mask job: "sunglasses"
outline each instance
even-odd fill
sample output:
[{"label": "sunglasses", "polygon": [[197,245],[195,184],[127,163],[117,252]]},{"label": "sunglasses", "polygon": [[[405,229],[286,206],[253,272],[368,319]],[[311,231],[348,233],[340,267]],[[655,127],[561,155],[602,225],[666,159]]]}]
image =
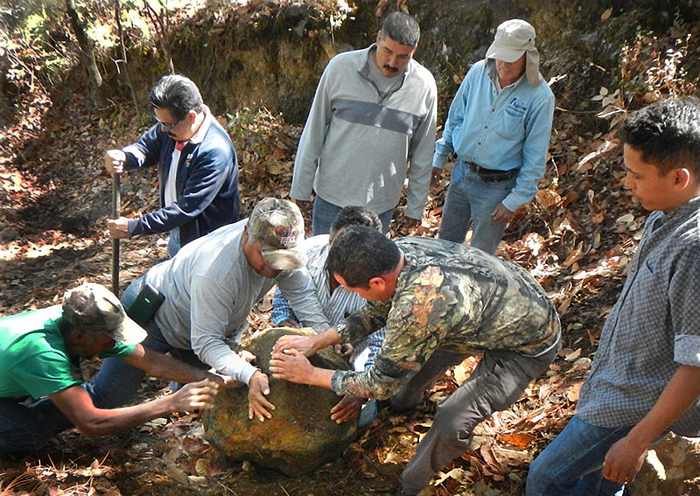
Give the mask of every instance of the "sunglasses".
[{"label": "sunglasses", "polygon": [[169,132],[171,131],[181,123],[184,119],[180,119],[173,123],[165,123],[161,121],[156,117],[155,119],[156,121],[160,126],[162,131],[165,132]]}]

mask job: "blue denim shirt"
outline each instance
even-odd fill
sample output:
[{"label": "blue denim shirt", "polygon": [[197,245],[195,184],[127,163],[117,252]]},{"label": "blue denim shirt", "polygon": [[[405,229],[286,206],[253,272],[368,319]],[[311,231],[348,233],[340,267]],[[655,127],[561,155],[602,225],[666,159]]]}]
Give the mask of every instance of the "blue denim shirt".
[{"label": "blue denim shirt", "polygon": [[512,212],[531,200],[537,190],[537,183],[544,175],[546,158],[551,132],[554,108],[554,96],[548,85],[542,82],[535,88],[524,78],[499,92],[496,87],[494,62],[485,59],[471,66],[450,107],[442,138],[437,141],[433,162],[433,167],[442,168],[450,153],[454,152],[460,160],[472,162],[489,169],[500,170],[520,169],[513,191],[501,202]]}]

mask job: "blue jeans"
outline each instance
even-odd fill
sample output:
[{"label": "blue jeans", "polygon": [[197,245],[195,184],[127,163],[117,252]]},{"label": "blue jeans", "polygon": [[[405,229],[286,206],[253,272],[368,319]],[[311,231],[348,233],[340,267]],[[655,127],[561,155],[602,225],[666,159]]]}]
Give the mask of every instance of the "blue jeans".
[{"label": "blue jeans", "polygon": [[442,214],[442,218],[438,238],[462,244],[470,227],[472,228],[471,246],[482,250],[493,255],[504,234],[506,224],[492,222],[491,215],[493,211],[510,193],[515,183],[515,178],[496,182],[485,182],[461,160],[458,160],[453,170]]},{"label": "blue jeans", "polygon": [[[100,369],[94,380],[95,388],[99,391],[108,391],[109,395],[100,396],[99,408],[116,408],[124,405],[133,400],[136,395],[139,386],[145,374],[143,370],[133,367],[120,359],[112,357],[104,360]],[[141,344],[150,350],[160,353],[169,353],[174,357],[195,367],[205,369],[210,368],[201,362],[191,350],[182,350],[174,347],[166,341],[155,321],[152,320],[144,325],[148,335]],[[132,281],[122,295],[121,301],[124,308],[129,308],[140,292],[144,279],[144,275]]]},{"label": "blue jeans", "polygon": [[[320,196],[316,195],[313,206],[312,213],[312,235],[328,234],[333,223],[336,217],[343,208],[323,200]],[[381,221],[384,234],[388,233],[393,214],[393,208],[382,213],[378,214]]]},{"label": "blue jeans", "polygon": [[169,258],[173,258],[181,248],[180,235],[180,228],[176,227],[170,231],[167,248],[167,253]]},{"label": "blue jeans", "polygon": [[602,477],[602,464],[605,456],[612,445],[626,435],[632,427],[605,428],[592,425],[574,416],[563,431],[543,450],[530,466],[526,487],[526,496],[602,496],[621,495],[624,489],[622,485],[610,481]]},{"label": "blue jeans", "polygon": [[[53,403],[49,398],[43,398],[28,405],[16,398],[0,398],[0,457],[11,454],[20,455],[32,453],[44,448],[55,435],[74,426]],[[98,394],[93,384],[87,383],[81,386],[92,396],[94,404],[98,403]]]}]

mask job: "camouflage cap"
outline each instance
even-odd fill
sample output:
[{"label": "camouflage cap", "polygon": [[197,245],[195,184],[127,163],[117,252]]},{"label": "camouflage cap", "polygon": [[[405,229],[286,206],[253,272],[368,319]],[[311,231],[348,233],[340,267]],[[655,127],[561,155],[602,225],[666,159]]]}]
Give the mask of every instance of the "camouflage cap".
[{"label": "camouflage cap", "polygon": [[62,308],[63,312],[63,318],[76,327],[107,331],[116,342],[128,345],[140,343],[147,337],[147,332],[127,316],[118,298],[103,285],[87,283],[67,291],[64,295]]},{"label": "camouflage cap", "polygon": [[301,267],[304,263],[304,256],[299,246],[304,237],[304,223],[302,215],[297,205],[288,200],[279,199],[268,197],[258,202],[250,216],[248,222],[249,235],[252,239],[261,243],[263,257],[271,267],[277,270],[291,270]]}]

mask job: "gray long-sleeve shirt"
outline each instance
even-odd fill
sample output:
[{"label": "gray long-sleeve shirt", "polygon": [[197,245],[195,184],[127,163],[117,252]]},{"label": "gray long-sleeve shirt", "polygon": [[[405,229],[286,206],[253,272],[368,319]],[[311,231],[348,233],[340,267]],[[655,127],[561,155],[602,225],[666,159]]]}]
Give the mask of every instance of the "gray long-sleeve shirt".
[{"label": "gray long-sleeve shirt", "polygon": [[404,180],[408,177],[407,216],[417,219],[421,219],[428,192],[432,166],[437,109],[437,85],[430,71],[414,60],[410,62],[401,82],[385,93],[378,90],[370,75],[374,45],[366,49],[343,53],[332,58],[321,77],[305,127],[300,140],[294,167],[291,196],[301,200],[309,200],[313,190],[323,199],[337,206],[361,205],[381,213],[393,208],[398,204]]},{"label": "gray long-sleeve shirt", "polygon": [[283,272],[273,280],[258,275],[247,262],[241,247],[242,234],[247,218],[234,224],[221,227],[215,231],[184,246],[174,258],[157,265],[147,272],[146,280],[165,296],[165,301],[156,314],[155,320],[168,344],[181,349],[192,349],[200,359],[220,372],[247,384],[256,369],[231,350],[225,339],[233,335],[245,326],[250,309],[277,283],[298,317],[316,329],[330,327],[315,296],[313,281],[305,268],[293,271]]}]

